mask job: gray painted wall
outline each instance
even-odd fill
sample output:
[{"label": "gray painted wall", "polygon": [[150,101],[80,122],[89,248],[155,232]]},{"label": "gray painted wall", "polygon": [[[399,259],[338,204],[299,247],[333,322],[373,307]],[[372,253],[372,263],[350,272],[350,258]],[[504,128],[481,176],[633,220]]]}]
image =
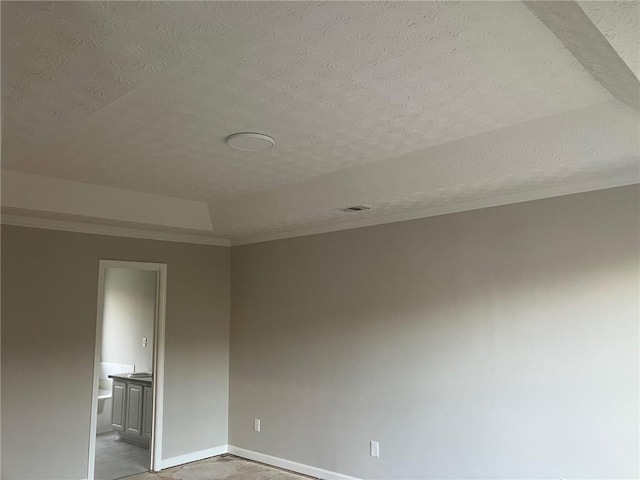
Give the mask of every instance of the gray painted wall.
[{"label": "gray painted wall", "polygon": [[[106,362],[134,365],[137,372],[153,372],[153,348],[156,299],[156,292],[157,272],[122,268],[109,268],[105,270],[104,289],[104,299],[102,335],[101,361]],[[147,338],[146,348],[142,346],[143,338]]]},{"label": "gray painted wall", "polygon": [[[355,476],[374,479],[481,478],[638,478],[639,455],[639,187],[633,186],[399,223],[232,248],[232,313],[230,383],[230,441],[232,445]],[[369,440],[380,441],[381,458],[369,457]],[[253,418],[262,419],[262,433],[253,433]]]},{"label": "gray painted wall", "polygon": [[[92,387],[98,264],[100,258],[168,263],[168,278],[164,458],[225,444],[229,417],[230,444],[364,478],[634,478],[638,476],[639,202],[638,187],[634,186],[414,221],[233,248],[233,316],[230,400],[233,408],[227,418],[229,290],[229,248],[223,248],[2,226],[2,478],[84,478],[86,469]],[[368,457],[368,441],[381,441],[381,459]],[[252,432],[255,417],[262,419],[262,433]]]},{"label": "gray painted wall", "polygon": [[167,458],[226,444],[228,411],[229,281],[229,248],[82,234],[30,228],[2,226],[2,393],[2,479],[77,479],[86,477],[90,423],[99,259],[159,262],[168,264],[163,456]]}]

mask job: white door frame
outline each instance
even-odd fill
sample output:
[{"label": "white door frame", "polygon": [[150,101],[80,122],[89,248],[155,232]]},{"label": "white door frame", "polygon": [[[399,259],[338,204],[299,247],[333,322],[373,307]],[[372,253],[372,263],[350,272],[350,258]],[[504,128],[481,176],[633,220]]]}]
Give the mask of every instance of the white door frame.
[{"label": "white door frame", "polygon": [[156,263],[110,260],[100,260],[99,265],[98,296],[96,328],[96,337],[94,361],[94,374],[91,407],[91,421],[87,480],[94,480],[95,468],[95,456],[97,425],[98,393],[100,370],[100,354],[102,338],[102,331],[104,300],[104,283],[106,268],[122,268],[140,270],[157,271],[156,310],[154,333],[153,358],[153,426],[150,447],[150,471],[160,471],[162,446],[163,416],[163,398],[166,308],[167,265],[163,263]]}]

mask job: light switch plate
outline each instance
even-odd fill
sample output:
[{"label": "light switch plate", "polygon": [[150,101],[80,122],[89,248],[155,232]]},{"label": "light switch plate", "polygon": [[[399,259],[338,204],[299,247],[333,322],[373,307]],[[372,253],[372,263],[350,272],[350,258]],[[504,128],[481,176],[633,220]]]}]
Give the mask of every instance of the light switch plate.
[{"label": "light switch plate", "polygon": [[261,420],[259,419],[254,419],[254,431],[256,432],[260,432],[261,430]]}]

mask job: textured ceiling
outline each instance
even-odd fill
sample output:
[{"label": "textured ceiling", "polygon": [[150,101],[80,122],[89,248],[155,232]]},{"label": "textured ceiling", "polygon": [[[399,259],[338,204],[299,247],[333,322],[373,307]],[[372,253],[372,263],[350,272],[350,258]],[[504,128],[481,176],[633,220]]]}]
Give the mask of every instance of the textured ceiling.
[{"label": "textured ceiling", "polygon": [[[284,231],[301,231],[325,225],[336,226],[354,221],[365,222],[381,217],[399,218],[402,213],[418,211],[430,215],[437,212],[458,210],[458,206],[484,206],[487,199],[499,199],[534,192],[541,197],[558,189],[564,193],[572,193],[592,184],[602,186],[600,179],[621,179],[623,183],[638,181],[639,169],[640,134],[638,114],[615,101],[611,101],[450,142],[407,154],[392,161],[381,162],[332,173],[301,183],[241,197],[232,202],[221,202],[210,207],[212,220],[218,234],[236,240],[244,240],[278,234]],[[364,204],[372,208],[357,214],[342,212],[341,206]],[[571,185],[588,185],[574,190]]]},{"label": "textured ceiling", "polygon": [[639,80],[640,78],[640,5],[637,1],[579,1],[578,4],[604,36],[622,59],[634,73]]},{"label": "textured ceiling", "polygon": [[[2,169],[199,201],[209,202],[214,233],[234,238],[340,221],[334,214],[337,200],[378,205],[365,215],[375,216],[463,200],[470,195],[501,195],[511,189],[540,187],[574,179],[629,172],[636,160],[637,137],[627,135],[618,148],[611,148],[611,130],[625,132],[638,116],[615,103],[612,96],[522,2],[2,2]],[[580,2],[583,9],[623,59],[637,74],[637,22],[638,2]],[[224,144],[224,137],[238,131],[261,131],[277,138],[277,146],[262,154],[234,151]],[[584,125],[582,116],[601,115],[599,105],[607,104],[607,123],[590,124],[589,155],[569,161],[566,150]],[[548,150],[538,159],[541,126],[550,118],[566,118],[557,126],[556,155]],[[419,174],[385,189],[390,168],[402,169],[408,158],[419,163]],[[455,148],[488,134],[482,154]],[[309,195],[327,186],[327,195]],[[582,113],[567,117],[557,116],[571,111]],[[474,191],[468,191],[470,173]]]},{"label": "textured ceiling", "polygon": [[180,68],[180,63],[185,57],[223,35],[265,9],[265,4],[256,2],[79,2],[2,2],[2,35],[3,151],[7,165],[21,167],[17,160],[35,144],[43,146],[57,139],[62,132],[72,130],[85,118],[129,93],[155,76],[172,68]]},{"label": "textured ceiling", "polygon": [[[5,119],[5,168],[204,201],[272,188],[337,170],[394,157],[410,151],[610,99],[610,95],[590,77],[547,29],[520,3],[453,2],[330,3],[279,2],[249,11],[235,3],[214,4],[215,8],[182,8],[122,3],[95,4],[75,3],[51,4],[43,15],[41,4],[18,6],[20,28],[9,45],[5,71],[9,72]],[[264,131],[278,139],[277,147],[262,155],[234,152],[222,141],[230,132],[247,131]],[[39,149],[30,148],[49,129],[60,131]],[[3,12],[3,22],[13,19]]]}]

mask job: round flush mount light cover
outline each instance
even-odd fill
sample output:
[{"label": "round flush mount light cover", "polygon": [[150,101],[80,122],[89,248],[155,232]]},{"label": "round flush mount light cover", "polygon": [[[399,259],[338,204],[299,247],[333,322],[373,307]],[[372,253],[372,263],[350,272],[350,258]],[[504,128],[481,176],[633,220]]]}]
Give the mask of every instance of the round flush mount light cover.
[{"label": "round flush mount light cover", "polygon": [[226,143],[231,147],[238,150],[255,152],[267,150],[275,145],[275,139],[268,135],[259,133],[247,132],[240,133],[236,133],[231,135],[226,138]]}]

